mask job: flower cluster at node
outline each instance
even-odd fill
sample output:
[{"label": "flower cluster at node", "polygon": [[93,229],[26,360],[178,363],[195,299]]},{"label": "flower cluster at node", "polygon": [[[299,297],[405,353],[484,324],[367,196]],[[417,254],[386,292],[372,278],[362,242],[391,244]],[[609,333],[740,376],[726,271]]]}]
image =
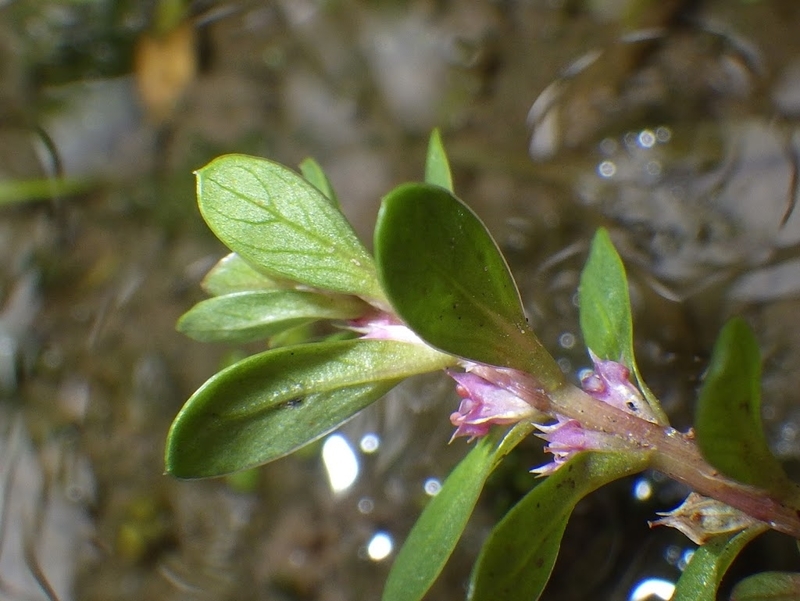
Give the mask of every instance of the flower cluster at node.
[{"label": "flower cluster at node", "polygon": [[487,435],[492,424],[505,425],[516,423],[524,419],[531,419],[538,413],[531,405],[511,392],[475,374],[448,370],[448,374],[457,382],[456,391],[462,399],[457,412],[451,413],[450,420],[456,428],[452,438],[467,436],[471,439]]},{"label": "flower cluster at node", "polygon": [[[492,425],[508,425],[524,420],[534,422],[539,431],[537,435],[548,443],[544,450],[553,455],[553,461],[531,471],[540,475],[549,475],[578,452],[589,450],[607,450],[619,448],[622,442],[613,434],[587,429],[577,420],[554,414],[555,420],[547,424],[537,423],[547,418],[525,398],[535,401],[543,392],[526,388],[514,382],[512,370],[465,363],[466,372],[447,371],[457,384],[456,389],[462,399],[457,411],[451,414],[450,421],[456,428],[453,437],[466,436],[472,439],[486,435]],[[590,352],[595,368],[581,379],[585,391],[598,400],[649,421],[656,421],[645,400],[628,379],[630,372],[624,365],[613,361],[601,360]]]},{"label": "flower cluster at node", "polygon": [[588,450],[607,450],[618,446],[616,437],[607,433],[586,429],[576,420],[559,416],[555,423],[547,425],[536,425],[542,433],[536,435],[548,442],[544,450],[553,455],[553,461],[537,468],[531,470],[531,472],[541,476],[549,475],[578,452]]},{"label": "flower cluster at node", "polygon": [[620,363],[609,360],[601,360],[589,349],[589,353],[594,365],[594,370],[586,373],[581,380],[582,389],[595,398],[617,408],[654,423],[659,423],[650,407],[639,391],[630,381],[630,372],[627,367]]}]

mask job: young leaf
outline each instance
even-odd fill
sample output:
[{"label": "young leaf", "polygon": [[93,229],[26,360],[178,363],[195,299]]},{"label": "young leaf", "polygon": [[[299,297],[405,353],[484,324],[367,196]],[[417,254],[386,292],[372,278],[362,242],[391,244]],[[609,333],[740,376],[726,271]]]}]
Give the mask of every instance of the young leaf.
[{"label": "young leaf", "polygon": [[758,524],[738,533],[720,535],[714,538],[696,550],[679,580],[672,598],[675,601],[715,601],[717,597],[717,590],[724,574],[741,551],[749,542],[768,528],[767,524]]},{"label": "young leaf", "polygon": [[230,253],[224,257],[206,274],[201,283],[201,287],[210,295],[217,296],[239,292],[282,288],[284,283],[260,273],[235,253]]},{"label": "young leaf", "polygon": [[439,130],[435,128],[431,134],[428,147],[425,171],[425,182],[429,184],[437,185],[451,192],[454,190],[451,172],[449,163]]},{"label": "young leaf", "polygon": [[468,597],[469,601],[534,601],[539,598],[550,576],[569,517],[578,501],[601,486],[625,476],[642,471],[647,465],[648,457],[647,453],[621,452],[584,452],[576,455],[526,495],[495,527],[484,544],[472,574]]},{"label": "young leaf", "polygon": [[322,319],[352,319],[369,311],[369,306],[354,296],[329,295],[297,290],[272,290],[234,293],[205,300],[199,303],[181,317],[176,329],[196,340],[208,341],[245,342],[267,338],[289,328]]},{"label": "young leaf", "polygon": [[320,165],[313,158],[306,158],[300,164],[301,173],[305,179],[320,191],[331,202],[333,206],[338,207],[339,205],[338,199],[331,183]]},{"label": "young leaf", "polygon": [[760,380],[761,372],[760,355],[756,339],[744,320],[738,317],[729,321],[722,330],[713,350],[709,366],[698,399],[695,420],[695,433],[700,450],[708,462],[728,476],[741,482],[762,488],[784,497],[792,494],[795,488],[770,450],[762,426],[760,410]]},{"label": "young leaf", "polygon": [[383,199],[375,231],[375,253],[381,282],[396,312],[412,330],[432,346],[461,357],[488,364],[511,367],[533,373],[545,388],[555,389],[565,381],[561,370],[528,326],[516,286],[501,252],[481,221],[467,206],[445,189],[427,184],[406,184],[397,188]]},{"label": "young leaf", "polygon": [[730,597],[730,601],[797,601],[800,597],[800,574],[784,572],[765,572],[748,577],[735,586]]},{"label": "young leaf", "polygon": [[181,479],[217,476],[262,464],[283,456],[329,432],[384,394],[403,379],[416,374],[439,370],[453,364],[454,359],[422,345],[386,340],[353,340],[278,348],[247,358],[213,376],[189,399],[172,424],[167,440],[166,470]]},{"label": "young leaf", "polygon": [[533,428],[532,424],[521,422],[505,434],[497,428],[477,443],[448,476],[438,494],[432,498],[417,521],[394,562],[385,586],[382,601],[420,601],[440,573],[453,551],[472,513],[487,478],[500,462]]},{"label": "young leaf", "polygon": [[198,202],[203,218],[222,242],[248,262],[269,273],[314,287],[380,301],[384,298],[376,277],[373,261],[342,214],[319,190],[293,171],[279,164],[263,159],[241,155],[227,155],[216,159],[197,172]]},{"label": "young leaf", "polygon": [[662,425],[668,424],[668,420],[659,403],[642,379],[635,361],[633,346],[633,327],[627,279],[624,266],[606,230],[602,228],[597,231],[593,240],[588,260],[581,274],[579,289],[580,325],[586,345],[601,359],[621,362],[635,375],[638,384],[654,415]]}]

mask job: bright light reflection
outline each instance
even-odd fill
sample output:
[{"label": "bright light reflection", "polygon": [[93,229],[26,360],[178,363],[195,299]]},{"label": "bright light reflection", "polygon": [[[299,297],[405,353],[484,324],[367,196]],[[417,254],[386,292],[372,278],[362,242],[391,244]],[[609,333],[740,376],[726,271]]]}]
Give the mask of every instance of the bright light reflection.
[{"label": "bright light reflection", "polygon": [[568,332],[564,332],[559,338],[559,343],[562,348],[569,349],[573,348],[576,342],[575,337],[572,333]]},{"label": "bright light reflection", "polygon": [[362,452],[369,454],[373,453],[377,451],[380,445],[380,437],[376,434],[372,433],[368,433],[363,436],[360,441],[359,445]]},{"label": "bright light reflection", "polygon": [[671,139],[672,133],[668,127],[661,126],[656,129],[656,136],[657,140],[661,143],[666,143]]},{"label": "bright light reflection", "polygon": [[686,549],[683,553],[677,563],[677,566],[680,571],[684,571],[688,565],[692,558],[695,552],[695,549]]},{"label": "bright light reflection", "polygon": [[359,471],[359,464],[353,449],[345,437],[340,434],[333,434],[325,440],[322,450],[322,457],[332,491],[337,494],[346,491],[357,479]]},{"label": "bright light reflection", "polygon": [[669,601],[675,590],[675,583],[663,579],[649,578],[639,583],[631,594],[629,601]]},{"label": "bright light reflection", "polygon": [[646,501],[652,496],[653,490],[651,482],[645,478],[639,478],[634,485],[634,489],[633,493],[635,498],[640,501]]},{"label": "bright light reflection", "polygon": [[645,148],[651,148],[655,145],[656,141],[656,136],[652,130],[646,129],[640,132],[638,136],[638,143],[640,147]]},{"label": "bright light reflection", "polygon": [[675,545],[671,545],[666,548],[664,554],[664,558],[670,565],[674,565],[678,562],[681,557],[683,550],[679,546]]},{"label": "bright light reflection", "polygon": [[615,163],[609,160],[604,160],[597,166],[597,171],[600,176],[604,178],[609,178],[613,177],[616,172],[616,167]]},{"label": "bright light reflection", "polygon": [[374,509],[374,503],[372,499],[366,497],[359,500],[357,506],[359,512],[363,514],[367,514],[371,513]]},{"label": "bright light reflection", "polygon": [[434,496],[440,492],[441,488],[441,482],[436,478],[428,478],[424,483],[424,489],[426,493],[430,496]]},{"label": "bright light reflection", "polygon": [[383,531],[379,531],[373,535],[367,546],[367,554],[370,559],[374,561],[381,561],[390,555],[393,549],[393,541],[391,536],[387,533]]}]

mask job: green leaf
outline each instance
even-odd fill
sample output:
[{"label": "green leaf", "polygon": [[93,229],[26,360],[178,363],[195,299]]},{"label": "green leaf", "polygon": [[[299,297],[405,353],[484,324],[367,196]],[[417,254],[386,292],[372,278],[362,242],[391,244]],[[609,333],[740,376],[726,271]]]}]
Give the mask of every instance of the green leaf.
[{"label": "green leaf", "polygon": [[495,527],[484,544],[472,574],[468,597],[472,601],[533,601],[539,598],[550,576],[569,517],[578,501],[603,485],[647,468],[648,454],[637,452],[584,452],[576,455],[525,496]]},{"label": "green leaf", "polygon": [[602,228],[597,231],[592,243],[588,260],[581,274],[579,289],[580,324],[586,346],[601,359],[621,362],[634,374],[639,387],[658,422],[663,425],[668,424],[668,419],[658,401],[643,381],[634,357],[632,316],[625,268],[606,230]]},{"label": "green leaf", "polygon": [[275,289],[286,287],[285,283],[265,275],[255,269],[234,252],[223,257],[206,275],[201,282],[201,286],[209,295],[218,296],[238,292]]},{"label": "green leaf", "polygon": [[320,191],[331,202],[333,206],[338,207],[339,203],[337,196],[330,181],[321,166],[313,158],[306,158],[300,164],[301,173],[305,179]]},{"label": "green leaf", "polygon": [[366,299],[382,301],[383,295],[377,280],[373,261],[340,211],[315,187],[290,169],[268,160],[241,155],[227,155],[216,159],[197,172],[198,202],[203,217],[220,240],[249,263],[269,273],[317,288],[360,296]]},{"label": "green leaf", "polygon": [[729,321],[722,330],[713,350],[711,359],[698,399],[695,418],[695,433],[700,450],[709,463],[726,475],[741,482],[762,488],[784,497],[793,494],[795,488],[770,450],[762,427],[760,400],[761,359],[757,342],[745,320],[737,317]]},{"label": "green leaf", "polygon": [[765,572],[748,577],[734,587],[731,596],[731,601],[797,601],[800,597],[800,574],[784,572]]},{"label": "green leaf", "polygon": [[451,354],[487,364],[511,367],[533,373],[546,389],[555,389],[565,382],[561,370],[528,326],[515,283],[500,251],[482,222],[467,206],[445,189],[427,184],[403,184],[383,199],[375,231],[375,250],[380,279],[394,309],[407,325],[429,344]]},{"label": "green leaf", "polygon": [[759,524],[738,533],[726,534],[717,536],[701,547],[696,550],[679,580],[672,600],[677,601],[715,601],[717,597],[717,590],[724,575],[734,560],[745,546],[754,538],[766,530],[768,526]]},{"label": "green leaf", "polygon": [[369,311],[369,306],[354,296],[329,295],[297,290],[272,290],[266,291],[240,292],[216,297],[200,302],[179,319],[177,329],[192,338],[201,341],[245,342],[267,338],[284,330],[320,319],[352,319]]},{"label": "green leaf", "polygon": [[452,358],[421,345],[387,340],[353,340],[339,342],[319,343],[274,349],[245,359],[214,375],[188,400],[172,424],[167,440],[166,470],[181,479],[218,476],[262,464],[283,456],[331,431],[409,376],[441,369],[455,363]]},{"label": "green leaf", "polygon": [[382,601],[420,601],[437,578],[453,551],[473,511],[487,478],[500,462],[533,428],[532,424],[521,422],[506,433],[496,428],[488,435],[479,441],[450,474],[437,495],[430,500],[408,536],[393,565],[385,586]]},{"label": "green leaf", "polygon": [[451,192],[454,190],[450,167],[448,159],[438,127],[431,134],[428,147],[425,171],[425,182],[429,184],[437,185]]}]

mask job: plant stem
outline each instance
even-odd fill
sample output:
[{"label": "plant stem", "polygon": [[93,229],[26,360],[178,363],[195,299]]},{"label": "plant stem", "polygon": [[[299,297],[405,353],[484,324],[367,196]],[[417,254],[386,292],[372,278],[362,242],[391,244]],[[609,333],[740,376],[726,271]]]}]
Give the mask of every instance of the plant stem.
[{"label": "plant stem", "polygon": [[776,499],[763,490],[737,482],[723,475],[704,460],[699,451],[692,432],[685,433],[647,421],[596,399],[570,383],[545,395],[533,378],[516,373],[513,391],[537,409],[551,415],[556,414],[579,421],[583,427],[615,435],[632,448],[652,451],[651,467],[703,495],[715,499],[741,511],[779,531],[800,539],[800,509],[787,499]]}]

